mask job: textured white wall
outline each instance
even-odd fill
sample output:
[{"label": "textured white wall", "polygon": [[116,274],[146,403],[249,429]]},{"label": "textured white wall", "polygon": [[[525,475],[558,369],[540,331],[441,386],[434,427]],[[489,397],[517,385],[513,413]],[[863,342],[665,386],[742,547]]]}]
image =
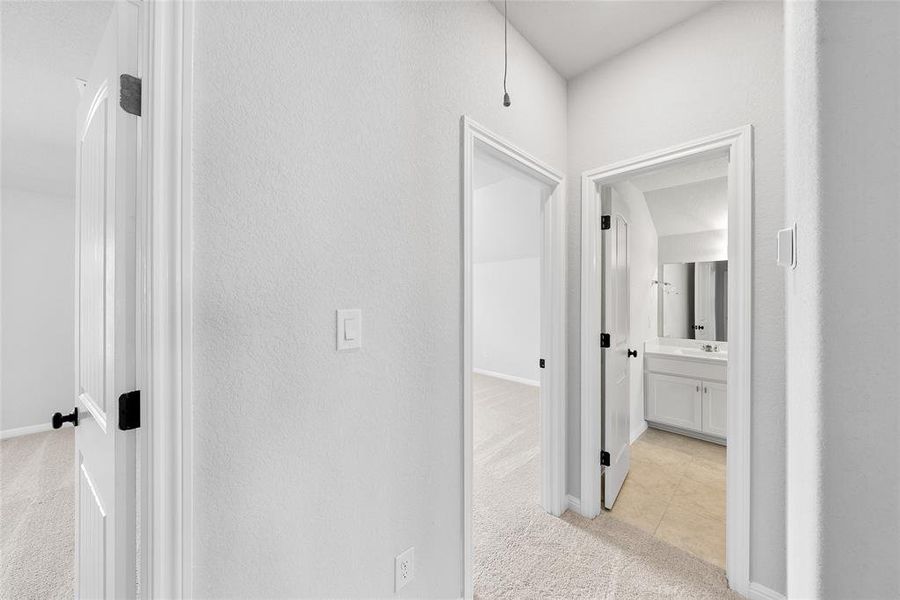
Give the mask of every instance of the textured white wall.
[{"label": "textured white wall", "polygon": [[74,198],[3,187],[0,206],[2,229],[1,267],[2,313],[2,369],[0,373],[2,408],[0,415],[0,429],[5,430],[47,424],[55,411],[68,412],[74,405],[74,303],[76,266],[74,256],[75,245]]},{"label": "textured white wall", "polygon": [[473,368],[525,379],[535,383],[540,382],[540,371],[538,361],[540,354],[540,258],[526,258],[513,260],[479,263],[473,266]]},{"label": "textured white wall", "polygon": [[[208,3],[197,4],[194,78],[194,438],[194,584],[196,597],[393,596],[393,556],[415,545],[416,578],[399,596],[452,597],[461,593],[460,229],[460,116],[465,113],[561,171],[565,168],[566,84],[518,34],[510,30],[510,109],[502,108],[502,16],[488,3]],[[364,345],[358,352],[335,353],[335,308],[362,308]]]},{"label": "textured white wall", "polygon": [[787,221],[798,225],[798,267],[786,274],[788,434],[787,543],[788,594],[792,598],[898,598],[900,592],[900,379],[898,374],[900,327],[900,247],[897,232],[900,225],[900,103],[900,4],[893,2],[788,3],[786,13]]},{"label": "textured white wall", "polygon": [[[541,208],[550,191],[547,186],[505,165],[500,165],[505,178],[474,190],[473,210],[473,368],[540,382],[538,360],[540,353],[540,296]],[[473,176],[476,181],[488,158],[476,151]]]},{"label": "textured white wall", "polygon": [[[783,276],[774,264],[773,234],[784,220],[783,132],[783,17],[781,4],[776,2],[724,2],[628,51],[569,82],[569,177],[574,182],[587,170],[746,124],[754,125],[755,165],[753,288],[753,340],[752,423],[751,580],[780,591],[785,590],[784,547],[784,450],[785,446]],[[580,396],[579,391],[580,237],[570,234],[568,260],[569,295],[568,382],[568,492],[579,495]],[[569,232],[580,232],[580,187],[569,185]]]},{"label": "textured white wall", "polygon": [[658,241],[659,255],[660,264],[714,261],[727,260],[728,256],[727,249],[727,230],[716,230],[703,232],[665,236],[660,237]]}]

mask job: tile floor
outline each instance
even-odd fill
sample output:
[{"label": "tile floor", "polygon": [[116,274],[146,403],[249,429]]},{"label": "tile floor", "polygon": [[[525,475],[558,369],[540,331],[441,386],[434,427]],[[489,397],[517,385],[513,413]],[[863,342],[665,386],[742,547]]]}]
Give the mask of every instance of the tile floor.
[{"label": "tile floor", "polygon": [[723,446],[655,429],[649,429],[633,444],[630,471],[610,515],[644,530],[663,540],[721,568],[725,567],[725,478],[726,450]]}]

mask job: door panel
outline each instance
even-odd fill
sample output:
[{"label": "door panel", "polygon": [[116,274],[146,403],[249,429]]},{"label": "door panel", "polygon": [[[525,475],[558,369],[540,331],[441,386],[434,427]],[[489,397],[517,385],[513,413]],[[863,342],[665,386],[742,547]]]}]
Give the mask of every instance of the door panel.
[{"label": "door panel", "polygon": [[703,432],[717,436],[726,437],[727,433],[727,388],[726,384],[711,382],[703,382]]},{"label": "door panel", "polygon": [[630,422],[629,379],[627,349],[630,321],[628,236],[628,224],[621,211],[618,200],[610,191],[606,197],[609,203],[611,218],[611,228],[604,232],[604,251],[603,272],[604,290],[603,331],[610,334],[610,347],[602,350],[602,434],[602,448],[610,455],[610,464],[604,468],[602,490],[603,504],[608,509],[612,507],[628,473],[630,462]]},{"label": "door panel", "polygon": [[76,391],[81,419],[76,431],[76,463],[78,470],[77,582],[76,595],[82,599],[131,598],[136,596],[135,577],[135,431],[123,432],[118,429],[117,397],[135,388],[136,265],[135,240],[137,145],[138,118],[118,107],[120,73],[137,74],[138,4],[117,1],[96,54],[78,110],[76,140],[76,227],[78,278],[76,297]]},{"label": "door panel", "polygon": [[701,382],[697,380],[654,373],[648,373],[646,387],[648,420],[660,423],[698,431],[702,430],[702,417]]}]

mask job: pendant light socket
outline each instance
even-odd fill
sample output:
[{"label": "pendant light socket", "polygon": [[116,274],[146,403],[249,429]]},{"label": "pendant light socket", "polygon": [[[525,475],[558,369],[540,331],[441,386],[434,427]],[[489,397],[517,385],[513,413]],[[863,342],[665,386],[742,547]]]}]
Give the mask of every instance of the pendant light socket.
[{"label": "pendant light socket", "polygon": [[504,107],[508,107],[512,104],[511,103],[510,97],[508,93],[504,93],[503,101],[503,105]]}]

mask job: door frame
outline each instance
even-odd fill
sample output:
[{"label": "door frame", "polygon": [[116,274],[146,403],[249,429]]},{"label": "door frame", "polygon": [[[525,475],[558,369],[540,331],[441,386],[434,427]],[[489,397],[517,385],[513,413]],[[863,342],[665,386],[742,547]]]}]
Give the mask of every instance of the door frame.
[{"label": "door frame", "polygon": [[137,346],[138,358],[137,381],[142,397],[139,434],[140,470],[139,493],[141,505],[141,561],[138,566],[143,596],[151,598],[191,597],[192,500],[191,351],[191,289],[192,239],[191,206],[191,144],[193,21],[194,3],[189,0],[130,0],[141,7],[139,38],[139,76],[142,80],[137,209]]},{"label": "door frame", "polygon": [[462,592],[464,598],[472,598],[474,593],[473,572],[472,510],[473,492],[473,402],[472,379],[473,355],[473,312],[472,301],[473,279],[473,170],[476,146],[484,148],[511,165],[548,184],[552,190],[544,208],[541,271],[541,357],[547,361],[541,374],[542,398],[549,398],[540,406],[541,505],[548,512],[559,517],[566,508],[565,483],[566,406],[565,299],[565,260],[566,244],[564,175],[465,116],[461,120],[461,191],[461,322],[460,338],[462,361],[462,450],[462,509],[463,513]]},{"label": "door frame", "polygon": [[581,349],[581,486],[580,511],[583,516],[594,519],[600,512],[600,377],[599,373],[600,281],[602,254],[599,248],[602,234],[600,228],[600,185],[622,180],[664,165],[693,160],[727,150],[730,154],[729,179],[728,258],[729,262],[728,319],[729,359],[727,369],[728,382],[726,512],[726,572],[730,587],[745,596],[749,593],[750,519],[752,324],[752,274],[753,130],[750,124],[741,127],[582,173]]}]

